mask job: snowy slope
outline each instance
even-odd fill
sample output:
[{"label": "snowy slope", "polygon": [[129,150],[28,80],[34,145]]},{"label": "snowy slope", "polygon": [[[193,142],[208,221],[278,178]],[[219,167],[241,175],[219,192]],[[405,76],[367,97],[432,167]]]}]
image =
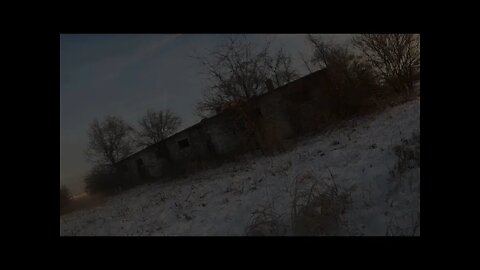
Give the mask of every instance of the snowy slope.
[{"label": "snowy slope", "polygon": [[204,235],[244,235],[252,217],[252,213],[263,206],[269,206],[282,215],[281,221],[286,227],[285,235],[293,235],[290,217],[293,185],[301,177],[308,179],[302,184],[306,189],[315,181],[332,181],[331,173],[336,184],[350,195],[351,200],[342,216],[342,223],[332,235],[404,235],[419,234],[419,228],[413,229],[419,224],[420,200],[420,166],[411,166],[401,175],[391,175],[399,161],[394,149],[405,139],[410,139],[414,133],[420,135],[420,99],[416,99],[375,116],[349,121],[348,125],[328,133],[304,139],[292,150],[273,157],[254,157],[190,176],[173,183],[156,183],[142,186],[108,199],[104,205],[94,209],[76,212],[60,217],[60,235],[163,235],[171,236]]}]

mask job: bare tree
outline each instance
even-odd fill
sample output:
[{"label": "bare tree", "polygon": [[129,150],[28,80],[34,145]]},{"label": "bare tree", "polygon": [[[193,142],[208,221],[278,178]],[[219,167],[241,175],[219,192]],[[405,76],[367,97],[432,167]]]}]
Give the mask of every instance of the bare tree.
[{"label": "bare tree", "polygon": [[418,34],[361,34],[353,38],[353,45],[357,48],[364,54],[367,59],[375,68],[382,82],[390,86],[399,91],[411,90],[413,87],[413,78],[420,64],[420,38]]},{"label": "bare tree", "polygon": [[229,37],[218,47],[212,52],[205,56],[195,56],[202,66],[209,82],[208,88],[204,89],[203,98],[197,103],[197,111],[199,115],[203,117],[209,114],[215,113],[229,105],[239,103],[250,100],[253,97],[268,92],[265,83],[267,79],[272,79],[274,87],[278,87],[295,79],[298,77],[296,71],[292,68],[290,56],[280,49],[279,51],[272,55],[270,51],[270,43],[268,42],[263,46],[249,41],[245,35],[238,37]]},{"label": "bare tree", "polygon": [[298,78],[297,72],[293,69],[292,65],[292,61],[291,57],[284,52],[283,48],[280,48],[273,56],[268,58],[268,75],[273,77],[274,86],[278,87],[284,84],[292,81]]},{"label": "bare tree", "polygon": [[[348,43],[344,44],[338,44],[330,42],[325,42],[320,36],[308,35],[307,39],[313,49],[313,54],[310,59],[310,63],[314,66],[321,69],[326,68],[329,75],[331,85],[333,90],[332,94],[336,99],[336,109],[343,115],[355,113],[363,107],[368,107],[372,102],[377,86],[373,72],[372,66],[361,58],[361,56],[354,53]],[[308,61],[304,59],[304,63],[308,65]]]},{"label": "bare tree", "polygon": [[168,109],[164,111],[161,110],[157,112],[149,110],[147,112],[139,121],[138,123],[140,127],[139,131],[137,133],[137,142],[138,146],[147,146],[155,144],[163,140],[174,133],[182,123],[181,119],[175,115]]},{"label": "bare tree", "polygon": [[349,44],[335,44],[331,42],[324,42],[320,36],[309,35],[308,40],[313,48],[313,54],[310,60],[310,63],[319,68],[328,68],[333,84],[337,88],[342,88],[346,90],[354,90],[352,89],[345,89],[348,88],[355,88],[361,84],[365,87],[375,87],[375,81],[372,66],[361,58],[362,57],[353,53]]},{"label": "bare tree", "polygon": [[312,73],[313,71],[312,66],[311,68],[311,63],[307,56],[301,52],[299,52],[298,55],[299,58],[304,64],[309,73]]},{"label": "bare tree", "polygon": [[[347,63],[354,58],[353,54],[350,52],[349,47],[345,44],[335,44],[331,42],[326,42],[320,37],[311,34],[307,36],[307,40],[313,49],[313,54],[310,60],[310,63],[318,68],[322,69],[328,67],[337,68],[342,66],[345,67],[349,64]],[[304,59],[304,63],[308,66],[305,60]]]},{"label": "bare tree", "polygon": [[117,162],[131,154],[134,149],[133,146],[133,139],[132,134],[133,130],[125,121],[118,117],[112,116],[107,116],[101,123],[96,119],[92,122],[87,133],[89,141],[86,152],[88,160],[96,164],[108,165],[113,167]]}]

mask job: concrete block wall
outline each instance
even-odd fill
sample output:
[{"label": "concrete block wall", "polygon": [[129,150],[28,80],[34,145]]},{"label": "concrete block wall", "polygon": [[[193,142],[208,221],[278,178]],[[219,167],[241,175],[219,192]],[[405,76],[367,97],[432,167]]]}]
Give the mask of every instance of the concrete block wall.
[{"label": "concrete block wall", "polygon": [[[141,158],[151,177],[160,177],[172,168],[187,168],[190,164],[200,161],[204,161],[238,153],[248,150],[246,134],[238,126],[243,126],[242,118],[235,114],[235,110],[227,110],[213,117],[203,120],[199,123],[175,134],[160,143],[164,149],[160,153],[160,157],[157,157],[158,146],[153,146],[136,153],[122,162],[127,165],[129,176],[139,179],[137,160]],[[306,131],[313,126],[321,124],[322,118],[327,118],[334,105],[329,91],[331,87],[326,70],[322,70],[308,75],[302,78],[254,99],[248,103],[245,111],[258,122],[267,136],[276,136],[278,140],[287,139]],[[188,140],[188,146],[183,147],[178,143],[184,140]]]}]

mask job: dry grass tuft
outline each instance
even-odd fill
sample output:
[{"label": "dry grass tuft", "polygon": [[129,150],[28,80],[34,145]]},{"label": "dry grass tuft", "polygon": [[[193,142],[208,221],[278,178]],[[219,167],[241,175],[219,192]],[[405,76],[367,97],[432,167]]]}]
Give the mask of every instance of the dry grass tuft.
[{"label": "dry grass tuft", "polygon": [[403,139],[401,144],[394,148],[395,153],[398,157],[398,161],[392,173],[394,177],[396,174],[400,175],[407,171],[408,169],[412,169],[420,166],[420,134],[414,133],[410,139]]},{"label": "dry grass tuft", "polygon": [[278,214],[271,205],[263,206],[253,212],[249,225],[246,230],[246,236],[273,236],[284,235],[286,232],[285,226],[280,221],[282,215]]},{"label": "dry grass tuft", "polygon": [[398,222],[397,217],[393,216],[390,220],[387,226],[386,232],[386,236],[419,236],[420,234],[420,212],[415,212],[417,213],[411,213],[410,216],[410,222],[411,224],[409,226],[405,227],[400,226]]},{"label": "dry grass tuft", "polygon": [[297,185],[302,182],[307,178],[311,178],[311,175],[306,175],[301,177],[295,182],[295,186],[293,194],[291,220],[292,218],[292,230],[295,235],[328,235],[333,234],[338,230],[341,221],[340,218],[345,211],[347,205],[350,201],[350,194],[340,190],[333,180],[333,175],[330,173],[330,183],[324,181],[320,183],[316,182],[307,190],[299,191]]}]

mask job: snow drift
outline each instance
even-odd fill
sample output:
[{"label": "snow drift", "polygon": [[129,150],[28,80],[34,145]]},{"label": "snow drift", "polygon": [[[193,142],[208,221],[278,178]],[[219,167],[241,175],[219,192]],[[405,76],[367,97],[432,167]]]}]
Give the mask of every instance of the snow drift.
[{"label": "snow drift", "polygon": [[[169,183],[155,183],[141,186],[109,199],[101,206],[94,209],[76,212],[60,217],[60,236],[84,236],[95,235],[118,236],[234,236],[250,234],[249,229],[259,221],[258,214],[268,212],[273,222],[263,224],[269,228],[256,234],[273,235],[299,235],[294,224],[298,224],[292,209],[297,199],[296,192],[307,192],[314,187],[325,193],[329,187],[335,187],[344,197],[335,225],[327,230],[321,231],[315,235],[377,235],[420,235],[420,168],[419,164],[420,102],[419,98],[376,115],[350,120],[339,128],[326,133],[301,140],[294,149],[272,157],[249,157],[242,162],[230,163],[216,169],[209,170]],[[321,203],[314,210],[320,218],[325,209]],[[269,230],[274,222],[275,230]]]}]

